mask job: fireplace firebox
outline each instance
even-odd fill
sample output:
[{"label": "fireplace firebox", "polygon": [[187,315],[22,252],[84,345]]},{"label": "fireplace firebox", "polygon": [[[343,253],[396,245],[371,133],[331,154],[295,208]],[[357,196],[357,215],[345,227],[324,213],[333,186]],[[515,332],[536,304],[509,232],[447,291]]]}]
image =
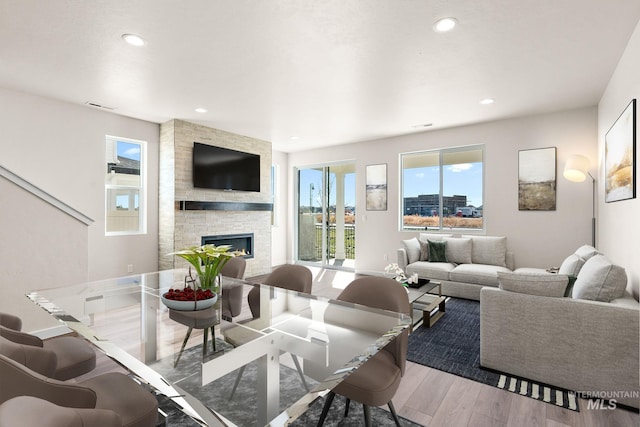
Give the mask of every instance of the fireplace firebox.
[{"label": "fireplace firebox", "polygon": [[244,234],[236,234],[220,235],[202,236],[201,241],[202,245],[209,244],[213,244],[217,246],[224,245],[230,245],[233,250],[243,250],[246,254],[244,258],[254,258],[254,233],[246,233]]}]

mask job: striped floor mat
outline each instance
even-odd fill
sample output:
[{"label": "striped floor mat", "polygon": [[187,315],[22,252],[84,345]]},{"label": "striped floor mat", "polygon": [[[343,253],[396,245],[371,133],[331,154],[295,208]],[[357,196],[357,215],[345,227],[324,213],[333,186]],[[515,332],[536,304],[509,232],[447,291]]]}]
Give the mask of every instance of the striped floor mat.
[{"label": "striped floor mat", "polygon": [[497,387],[518,394],[575,411],[579,411],[577,398],[574,392],[554,388],[519,378],[501,374],[498,381]]}]

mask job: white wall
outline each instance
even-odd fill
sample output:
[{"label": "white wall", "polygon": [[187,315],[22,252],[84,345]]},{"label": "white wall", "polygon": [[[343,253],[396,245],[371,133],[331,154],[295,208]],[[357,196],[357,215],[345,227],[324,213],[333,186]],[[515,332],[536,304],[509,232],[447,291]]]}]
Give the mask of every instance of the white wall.
[{"label": "white wall", "polygon": [[293,236],[293,230],[288,230],[287,214],[291,208],[289,193],[289,188],[291,184],[288,173],[288,154],[273,150],[272,155],[272,163],[276,167],[274,213],[276,219],[271,232],[271,247],[272,251],[271,256],[271,260],[272,266],[278,266],[287,263],[288,259],[287,254],[287,236]]},{"label": "white wall", "polygon": [[[638,24],[614,73],[598,106],[598,194],[600,198],[598,209],[598,249],[605,253],[612,261],[625,267],[631,279],[629,289],[633,288],[637,299],[640,279],[640,192],[638,187],[640,181],[635,177],[637,198],[633,199],[604,204],[604,151],[605,135],[612,125],[632,99],[636,98],[636,122],[640,122],[640,24]],[[638,154],[640,141],[640,125],[636,130],[636,175],[640,171]]]},{"label": "white wall", "polygon": [[[484,211],[487,235],[507,235],[509,248],[515,253],[516,266],[545,267],[558,266],[565,257],[581,245],[591,243],[591,184],[587,182],[580,184],[572,183],[562,178],[562,169],[568,156],[577,152],[593,158],[596,152],[597,140],[597,113],[594,107],[543,115],[512,119],[345,145],[289,154],[289,181],[294,182],[293,168],[337,161],[355,159],[357,177],[356,270],[362,272],[382,271],[387,263],[396,260],[396,252],[401,240],[417,235],[417,232],[399,232],[399,154],[403,152],[478,144],[486,145]],[[518,150],[557,146],[557,209],[553,211],[518,211]],[[364,172],[366,164],[388,163],[388,211],[374,212],[364,210]],[[289,229],[293,234],[293,225],[295,193],[291,185],[289,191]],[[288,258],[294,260],[292,233],[288,239]]]},{"label": "white wall", "polygon": [[[96,221],[88,227],[88,254],[78,254],[88,259],[87,279],[95,279],[127,275],[127,264],[133,264],[135,273],[157,270],[158,221],[157,216],[159,125],[81,106],[0,88],[0,125],[2,141],[0,145],[0,164]],[[105,138],[106,134],[147,141],[148,165],[148,226],[146,235],[104,237],[104,210]],[[30,261],[26,258],[23,265],[7,265],[0,259],[0,279],[4,272],[11,269],[27,269],[31,267]],[[11,200],[3,200],[3,210],[15,205]],[[2,223],[0,227],[15,227],[15,224]],[[31,238],[25,229],[25,238]],[[54,280],[53,286],[62,285]],[[0,286],[11,285],[0,282]]]}]

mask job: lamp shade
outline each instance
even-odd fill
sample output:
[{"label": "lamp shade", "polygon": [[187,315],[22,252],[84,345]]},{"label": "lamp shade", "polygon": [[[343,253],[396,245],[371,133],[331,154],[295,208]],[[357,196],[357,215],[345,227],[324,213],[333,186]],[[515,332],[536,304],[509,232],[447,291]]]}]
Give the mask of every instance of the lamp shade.
[{"label": "lamp shade", "polygon": [[579,155],[571,155],[567,160],[564,170],[563,175],[567,180],[574,182],[580,182],[584,181],[589,173],[589,160],[585,156]]}]

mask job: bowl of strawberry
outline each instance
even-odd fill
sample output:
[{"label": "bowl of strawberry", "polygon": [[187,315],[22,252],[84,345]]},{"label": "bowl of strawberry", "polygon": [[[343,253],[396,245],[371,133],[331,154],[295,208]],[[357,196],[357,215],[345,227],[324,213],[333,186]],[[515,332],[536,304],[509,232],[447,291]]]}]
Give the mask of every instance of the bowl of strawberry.
[{"label": "bowl of strawberry", "polygon": [[196,290],[190,287],[186,287],[182,289],[170,289],[165,293],[161,295],[162,302],[170,309],[185,311],[189,311],[202,310],[210,307],[214,305],[218,298],[217,294],[208,289],[199,288]]}]

